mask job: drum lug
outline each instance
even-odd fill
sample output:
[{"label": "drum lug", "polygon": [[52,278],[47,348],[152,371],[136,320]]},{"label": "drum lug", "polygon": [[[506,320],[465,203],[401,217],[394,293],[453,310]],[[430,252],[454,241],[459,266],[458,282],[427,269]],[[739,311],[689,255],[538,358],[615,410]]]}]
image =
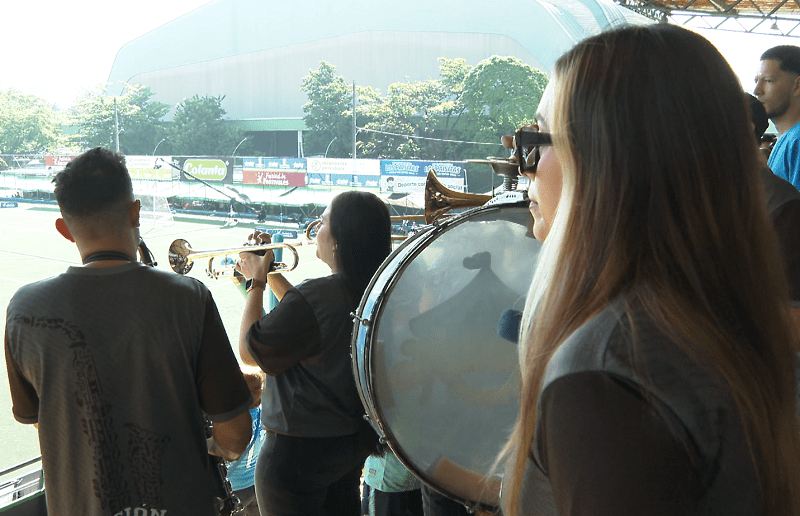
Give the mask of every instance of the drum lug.
[{"label": "drum lug", "polygon": [[351,312],[350,314],[351,318],[358,320],[360,324],[364,326],[368,326],[371,324],[370,323],[369,319],[363,318],[358,316],[355,312]]},{"label": "drum lug", "polygon": [[379,438],[379,443],[382,445],[386,445],[388,442],[385,436],[381,435]]},{"label": "drum lug", "polygon": [[365,421],[370,422],[370,418],[369,415],[365,414],[362,417]]}]

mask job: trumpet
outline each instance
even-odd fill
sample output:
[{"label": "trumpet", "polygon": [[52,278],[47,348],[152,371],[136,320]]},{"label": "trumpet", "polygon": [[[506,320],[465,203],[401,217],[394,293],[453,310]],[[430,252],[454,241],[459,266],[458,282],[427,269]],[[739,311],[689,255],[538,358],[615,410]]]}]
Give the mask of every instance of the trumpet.
[{"label": "trumpet", "polygon": [[433,170],[430,170],[426,179],[425,194],[425,219],[428,225],[450,210],[458,208],[475,207],[480,206],[491,200],[492,195],[472,194],[459,192],[451,190],[444,186],[438,179]]},{"label": "trumpet", "polygon": [[438,179],[434,171],[430,170],[426,178],[424,199],[425,209],[424,215],[391,216],[391,220],[424,220],[426,224],[430,224],[442,217],[450,210],[460,208],[467,208],[480,206],[491,200],[492,195],[472,194],[459,192],[446,188]]},{"label": "trumpet", "polygon": [[[293,260],[290,264],[282,262],[276,262],[269,274],[289,272],[293,270],[298,266],[299,258],[296,247],[304,245],[316,244],[315,241],[289,243],[285,242],[243,246],[239,247],[209,250],[194,250],[187,240],[177,239],[171,243],[168,253],[170,266],[174,272],[184,275],[191,270],[196,260],[209,258],[206,272],[210,278],[217,279],[225,277],[233,277],[238,254],[242,252],[252,252],[264,254],[267,250],[286,249],[290,252]],[[221,264],[214,264],[215,258],[224,258]]]}]

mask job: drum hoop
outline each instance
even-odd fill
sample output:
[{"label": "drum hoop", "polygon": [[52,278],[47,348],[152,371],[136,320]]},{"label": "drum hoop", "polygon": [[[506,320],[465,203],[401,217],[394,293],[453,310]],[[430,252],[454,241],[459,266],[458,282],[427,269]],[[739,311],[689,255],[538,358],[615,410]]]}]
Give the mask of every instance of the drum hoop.
[{"label": "drum hoop", "polygon": [[[364,342],[371,340],[374,329],[374,321],[370,319],[365,320],[362,318],[367,301],[375,284],[380,276],[399,254],[404,253],[406,248],[432,231],[434,226],[425,227],[407,239],[399,246],[391,252],[374,273],[361,299],[357,309],[353,316],[354,325],[351,336],[351,367],[355,382],[359,386],[358,345],[361,326],[364,326]],[[373,427],[377,426],[381,429],[376,428],[381,438],[385,440],[382,426],[375,415],[371,414],[369,409],[370,405],[369,400],[372,394],[370,385],[367,384],[358,389],[361,402],[366,414],[365,418],[373,423]],[[383,305],[384,292],[382,288],[373,308],[373,313],[379,313]],[[364,363],[365,378],[371,374],[370,364]]]},{"label": "drum hoop", "polygon": [[[526,203],[516,201],[482,206],[468,210],[409,238],[384,261],[373,276],[359,306],[358,316],[363,315],[364,306],[378,278],[399,253],[404,251],[406,247],[413,243],[417,246],[404,257],[397,268],[382,287],[373,306],[372,315],[380,314],[387,298],[386,294],[392,290],[407,267],[427,246],[430,241],[436,239],[440,234],[485,212],[499,211],[503,208],[523,208]],[[453,494],[433,480],[428,474],[420,470],[408,457],[390,429],[380,418],[381,411],[380,402],[372,393],[372,363],[364,357],[364,375],[368,382],[362,389],[368,393],[360,393],[364,407],[368,414],[368,418],[379,432],[382,442],[388,445],[399,461],[416,477],[425,484],[455,501],[473,509],[485,509],[493,512],[497,507],[461,497]],[[361,321],[356,317],[351,346],[351,351],[354,375],[358,376],[357,350],[358,330]],[[369,320],[365,333],[365,340],[371,339],[377,325],[377,320]],[[373,414],[369,414],[371,405]],[[369,399],[364,399],[367,394]]]}]

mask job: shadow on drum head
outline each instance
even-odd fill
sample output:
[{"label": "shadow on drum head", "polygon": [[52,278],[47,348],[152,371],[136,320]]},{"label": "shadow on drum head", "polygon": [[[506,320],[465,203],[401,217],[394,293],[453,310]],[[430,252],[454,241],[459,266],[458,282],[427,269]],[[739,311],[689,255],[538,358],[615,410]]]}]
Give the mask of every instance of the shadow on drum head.
[{"label": "shadow on drum head", "polygon": [[498,322],[507,310],[523,308],[540,245],[531,235],[532,220],[526,203],[484,206],[455,217],[409,242],[386,260],[364,297],[358,316],[370,322],[355,325],[353,347],[356,382],[370,419],[398,457],[417,476],[439,492],[468,506],[497,506],[500,480],[491,469],[518,415],[519,365],[517,345],[498,335]]}]

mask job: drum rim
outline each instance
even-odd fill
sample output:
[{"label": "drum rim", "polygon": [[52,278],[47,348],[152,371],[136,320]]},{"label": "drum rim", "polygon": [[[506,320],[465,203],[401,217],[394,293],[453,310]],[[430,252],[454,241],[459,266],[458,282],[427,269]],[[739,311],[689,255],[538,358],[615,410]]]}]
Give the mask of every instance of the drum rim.
[{"label": "drum rim", "polygon": [[[351,357],[351,366],[354,379],[365,413],[365,419],[370,422],[383,441],[384,437],[382,427],[377,417],[370,413],[371,404],[366,396],[372,393],[370,385],[362,385],[359,378],[358,347],[359,338],[363,329],[365,342],[370,339],[375,328],[374,321],[370,319],[364,320],[363,316],[365,307],[370,298],[373,288],[382,274],[401,254],[406,253],[409,246],[434,230],[436,226],[431,225],[425,227],[407,239],[387,256],[373,275],[362,297],[356,310],[353,314],[353,326],[350,349]],[[381,289],[373,306],[372,313],[380,313],[382,308],[385,289]],[[371,370],[370,364],[364,363],[365,377],[369,377]],[[392,284],[393,273],[385,285]],[[380,426],[380,430],[374,427]]]}]

